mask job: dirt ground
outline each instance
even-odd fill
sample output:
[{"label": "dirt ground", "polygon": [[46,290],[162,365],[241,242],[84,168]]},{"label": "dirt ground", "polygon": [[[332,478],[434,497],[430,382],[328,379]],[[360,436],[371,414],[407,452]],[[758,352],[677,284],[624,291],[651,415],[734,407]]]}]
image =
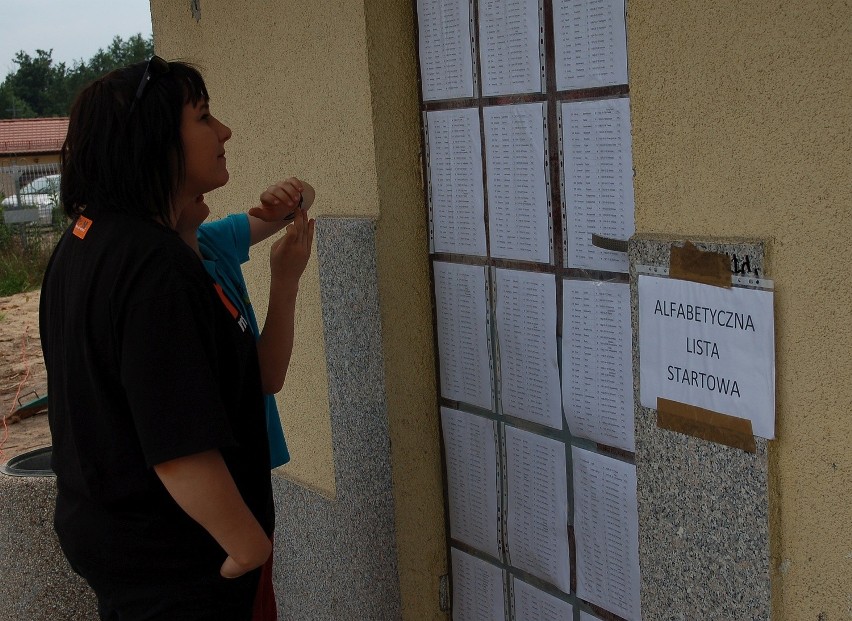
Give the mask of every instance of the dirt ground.
[{"label": "dirt ground", "polygon": [[38,327],[38,312],[40,293],[36,291],[0,298],[0,463],[4,463],[14,456],[33,449],[51,445],[46,409],[38,413],[18,411],[21,404],[25,405],[46,394],[47,390],[46,372],[42,356]]}]

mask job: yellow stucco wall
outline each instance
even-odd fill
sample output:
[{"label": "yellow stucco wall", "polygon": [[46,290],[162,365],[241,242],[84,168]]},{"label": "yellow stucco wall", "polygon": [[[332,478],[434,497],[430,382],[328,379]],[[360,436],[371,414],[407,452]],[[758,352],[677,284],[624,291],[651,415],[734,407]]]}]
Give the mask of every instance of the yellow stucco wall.
[{"label": "yellow stucco wall", "polygon": [[[378,211],[371,131],[370,100],[363,29],[363,12],[354,4],[332,8],[316,2],[289,11],[281,2],[259,1],[247,5],[220,0],[201,2],[201,20],[193,20],[188,3],[151,2],[156,51],[168,59],[182,59],[199,65],[207,81],[213,113],[231,127],[234,135],[226,146],[231,176],[229,184],[206,198],[216,217],[251,207],[262,189],[273,181],[295,175],[313,184],[318,191],[313,216],[344,215],[375,216]],[[296,341],[285,388],[277,397],[293,461],[279,470],[283,475],[333,498],[335,492],[326,368],[320,305],[318,266],[313,257],[302,280],[297,308]],[[260,324],[264,321],[268,294],[268,242],[252,250],[253,260],[243,268]],[[328,55],[329,38],[342,53]]]},{"label": "yellow stucco wall", "polygon": [[768,240],[767,269],[776,289],[777,439],[770,446],[770,519],[773,619],[780,621],[852,619],[852,381],[852,290],[845,253],[852,231],[852,123],[852,55],[852,4],[846,1],[756,0],[703,0],[677,5],[665,0],[628,1],[628,28],[637,232],[682,236],[747,236]]},{"label": "yellow stucco wall", "polygon": [[418,621],[447,618],[438,608],[438,577],[447,572],[442,479],[438,421],[428,253],[428,227],[421,176],[421,143],[413,7],[409,0],[366,0],[367,46],[375,132],[374,136],[380,211],[377,232],[377,252],[390,432],[403,619]]},{"label": "yellow stucco wall", "polygon": [[[408,0],[365,0],[361,2],[297,2],[202,0],[200,23],[192,19],[187,2],[151,0],[156,52],[169,59],[183,58],[201,66],[210,90],[212,111],[235,131],[227,146],[231,182],[206,198],[217,216],[245,208],[270,181],[294,174],[314,184],[318,193],[313,215],[366,217],[376,220],[377,258],[401,594],[404,619],[415,621],[446,618],[438,609],[438,577],[447,570],[428,263],[427,221],[421,180],[419,117],[412,1]],[[282,469],[282,475],[333,497],[334,481],[328,406],[328,388],[320,311],[318,266],[313,258],[301,285],[295,349],[288,378],[279,401],[294,462]],[[254,264],[245,271],[261,325],[266,303],[267,245],[253,253]]]},{"label": "yellow stucco wall", "polygon": [[43,165],[52,164],[58,165],[60,156],[56,153],[54,154],[19,155],[13,156],[4,156],[0,157],[0,167],[17,166]]}]

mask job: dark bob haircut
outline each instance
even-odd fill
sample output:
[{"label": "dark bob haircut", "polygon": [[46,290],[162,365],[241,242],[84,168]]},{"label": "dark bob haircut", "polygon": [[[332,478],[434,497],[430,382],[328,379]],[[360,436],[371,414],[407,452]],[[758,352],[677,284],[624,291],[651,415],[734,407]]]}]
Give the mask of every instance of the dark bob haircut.
[{"label": "dark bob haircut", "polygon": [[179,62],[168,62],[168,71],[153,76],[138,100],[136,95],[148,63],[141,62],[109,73],[90,84],[77,96],[71,108],[68,131],[61,153],[61,200],[65,212],[71,219],[86,209],[126,213],[170,224],[176,192],[184,180],[185,162],[180,130],[183,107],[188,103],[195,104],[210,99],[203,78],[193,66]]}]

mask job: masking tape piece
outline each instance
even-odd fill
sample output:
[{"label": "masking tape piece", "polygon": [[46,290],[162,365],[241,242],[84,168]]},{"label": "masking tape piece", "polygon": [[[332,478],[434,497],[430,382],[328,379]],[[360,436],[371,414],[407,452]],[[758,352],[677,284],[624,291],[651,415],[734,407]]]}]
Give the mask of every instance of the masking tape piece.
[{"label": "masking tape piece", "polygon": [[627,240],[616,239],[597,235],[592,233],[591,238],[592,245],[604,249],[617,252],[627,253],[629,248],[629,244]]},{"label": "masking tape piece", "polygon": [[682,247],[672,244],[669,272],[669,277],[715,286],[728,288],[732,287],[731,280],[730,260],[725,254],[701,250],[687,240]]},{"label": "masking tape piece", "polygon": [[736,448],[752,453],[756,452],[756,447],[752,430],[751,421],[698,407],[658,397],[657,402],[657,427],[673,431]]}]

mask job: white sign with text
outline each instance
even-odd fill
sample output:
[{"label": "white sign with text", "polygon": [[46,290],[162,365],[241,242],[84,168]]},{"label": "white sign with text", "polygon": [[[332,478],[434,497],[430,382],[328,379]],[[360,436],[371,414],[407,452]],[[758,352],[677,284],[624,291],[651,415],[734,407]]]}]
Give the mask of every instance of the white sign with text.
[{"label": "white sign with text", "polygon": [[773,291],[739,288],[723,288],[681,280],[641,275],[638,281],[640,369],[640,401],[644,407],[656,408],[659,397],[750,420],[754,435],[770,439],[775,437],[775,370]]}]

